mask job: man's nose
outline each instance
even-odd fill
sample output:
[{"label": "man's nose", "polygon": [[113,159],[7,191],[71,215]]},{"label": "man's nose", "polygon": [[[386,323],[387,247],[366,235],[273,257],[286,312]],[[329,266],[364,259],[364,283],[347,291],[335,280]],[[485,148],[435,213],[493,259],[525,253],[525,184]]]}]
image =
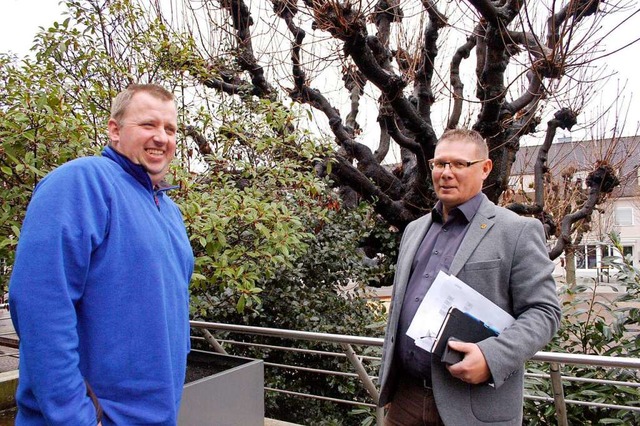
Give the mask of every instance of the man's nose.
[{"label": "man's nose", "polygon": [[169,136],[167,132],[166,132],[164,128],[161,127],[156,130],[154,137],[154,141],[160,143],[164,144],[168,142],[169,138]]},{"label": "man's nose", "polygon": [[447,162],[443,164],[445,165],[444,166],[441,172],[441,175],[452,176],[453,174],[451,163]]}]

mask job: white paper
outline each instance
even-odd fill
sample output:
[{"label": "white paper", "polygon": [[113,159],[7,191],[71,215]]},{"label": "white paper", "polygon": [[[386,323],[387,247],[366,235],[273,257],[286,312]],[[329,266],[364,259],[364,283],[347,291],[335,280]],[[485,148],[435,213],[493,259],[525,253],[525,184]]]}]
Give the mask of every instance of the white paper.
[{"label": "white paper", "polygon": [[419,307],[406,333],[410,337],[414,339],[416,345],[430,352],[438,332],[450,307],[454,306],[460,310],[466,312],[482,321],[487,325],[501,332],[512,324],[515,320],[511,315],[456,277],[440,271]]}]

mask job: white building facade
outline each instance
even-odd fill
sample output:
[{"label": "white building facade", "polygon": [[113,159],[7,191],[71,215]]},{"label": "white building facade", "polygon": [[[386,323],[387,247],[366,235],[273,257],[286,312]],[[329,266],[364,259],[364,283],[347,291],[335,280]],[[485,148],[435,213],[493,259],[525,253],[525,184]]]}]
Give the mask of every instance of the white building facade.
[{"label": "white building facade", "polygon": [[[548,210],[554,208],[554,203],[559,206],[569,204],[568,198],[575,197],[572,211],[583,202],[578,191],[572,193],[566,192],[565,187],[582,188],[583,197],[587,190],[586,177],[603,161],[614,169],[621,183],[604,202],[598,205],[580,242],[575,248],[575,258],[576,274],[582,277],[603,278],[608,273],[602,263],[602,257],[621,254],[613,251],[608,235],[613,231],[618,232],[623,248],[623,255],[630,255],[634,265],[639,266],[640,262],[640,136],[610,139],[579,141],[572,141],[568,138],[560,139],[552,144],[548,154],[549,177],[553,183],[545,195]],[[519,149],[512,171],[510,185],[512,201],[519,202],[532,202],[534,198],[533,186],[534,178],[534,166],[541,146],[527,146]],[[562,267],[566,260],[563,256],[559,262]],[[562,215],[555,210],[554,215],[557,219]]]}]

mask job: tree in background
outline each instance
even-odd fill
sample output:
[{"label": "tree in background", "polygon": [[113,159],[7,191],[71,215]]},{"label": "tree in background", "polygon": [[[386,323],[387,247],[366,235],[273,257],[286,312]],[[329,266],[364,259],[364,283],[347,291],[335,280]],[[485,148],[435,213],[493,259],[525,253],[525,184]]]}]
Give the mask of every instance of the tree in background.
[{"label": "tree in background", "polygon": [[[538,125],[546,119],[545,144],[551,144],[558,128],[570,130],[577,122],[581,109],[594,93],[605,73],[592,70],[593,59],[603,54],[604,35],[596,29],[621,14],[621,22],[631,13],[632,1],[601,2],[596,0],[544,1],[471,0],[464,2],[440,2],[428,0],[315,1],[275,0],[268,2],[247,2],[243,0],[206,0],[195,4],[187,0],[172,0],[169,7],[150,7],[172,30],[190,34],[197,42],[189,57],[173,58],[174,65],[204,86],[245,100],[248,95],[265,99],[288,98],[313,107],[316,121],[326,124],[338,150],[317,167],[340,187],[345,200],[366,200],[385,222],[401,230],[407,223],[428,211],[435,204],[427,162],[432,157],[438,136],[444,129],[470,125],[487,139],[494,166],[483,191],[496,203],[507,187],[512,165],[523,138],[536,132]],[[546,150],[540,150],[535,202],[509,206],[522,214],[535,215],[545,224],[549,237],[557,237],[557,244],[549,254],[555,259],[572,240],[573,224],[588,218],[616,184],[615,172],[605,160],[595,167],[589,179],[589,196],[574,210],[557,216],[545,201],[543,180],[547,167]],[[382,163],[390,152],[398,152],[402,161],[393,169]],[[377,252],[373,238],[368,253]]]},{"label": "tree in background", "polygon": [[[237,105],[250,110],[260,100],[283,105],[283,111],[299,109],[285,103],[286,97],[300,105],[311,105],[311,120],[292,120],[269,130],[284,140],[296,136],[298,131],[319,124],[329,131],[336,148],[304,163],[321,177],[329,176],[346,206],[356,206],[361,199],[371,204],[382,223],[403,231],[405,224],[429,210],[435,201],[427,166],[439,133],[446,128],[471,125],[488,139],[494,166],[484,192],[496,203],[505,191],[519,143],[548,115],[544,147],[549,147],[558,128],[571,129],[588,97],[596,91],[598,75],[589,75],[594,56],[600,54],[603,41],[596,27],[616,18],[615,11],[628,16],[631,3],[624,0],[608,3],[597,1],[540,2],[488,1],[446,2],[404,0],[357,2],[279,0],[253,3],[251,9],[243,0],[205,1],[196,4],[183,0],[152,2],[129,0],[67,0],[70,18],[36,40],[37,61],[30,66],[47,67],[47,81],[79,104],[74,112],[96,127],[107,103],[99,102],[100,91],[112,92],[134,81],[165,81],[182,90],[184,133],[189,138],[181,157],[184,166],[212,166],[205,160],[207,154],[229,155],[228,145],[242,146],[252,133],[236,134],[224,115],[214,115],[225,105]],[[617,184],[611,165],[603,157],[587,180],[590,190],[582,204],[559,212],[545,195],[544,175],[548,170],[546,149],[541,149],[536,170],[536,196],[532,203],[510,205],[518,213],[538,216],[556,243],[549,254],[554,259],[574,242],[573,234]],[[391,261],[376,237],[362,240],[366,255]],[[400,154],[401,162],[392,168],[382,162],[390,152]],[[87,56],[80,37],[91,38],[95,50]],[[232,154],[244,160],[248,153],[236,148]],[[296,149],[287,148],[289,159],[298,156]],[[89,137],[99,140],[100,131]]]}]

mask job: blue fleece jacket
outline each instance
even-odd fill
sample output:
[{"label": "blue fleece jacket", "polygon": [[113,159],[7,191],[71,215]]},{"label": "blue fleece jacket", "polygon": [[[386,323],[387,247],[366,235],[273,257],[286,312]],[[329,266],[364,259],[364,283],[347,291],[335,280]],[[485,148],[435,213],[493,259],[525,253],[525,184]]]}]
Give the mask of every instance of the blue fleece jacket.
[{"label": "blue fleece jacket", "polygon": [[86,392],[85,379],[92,387],[104,411],[103,425],[176,425],[189,348],[188,285],[193,268],[193,256],[179,208],[161,190],[155,192],[147,172],[110,148],[105,148],[103,156],[77,159],[54,170],[39,183],[30,202],[19,240],[9,293],[11,316],[20,339],[20,379],[17,393],[18,413],[16,425],[96,425],[96,411]]}]

